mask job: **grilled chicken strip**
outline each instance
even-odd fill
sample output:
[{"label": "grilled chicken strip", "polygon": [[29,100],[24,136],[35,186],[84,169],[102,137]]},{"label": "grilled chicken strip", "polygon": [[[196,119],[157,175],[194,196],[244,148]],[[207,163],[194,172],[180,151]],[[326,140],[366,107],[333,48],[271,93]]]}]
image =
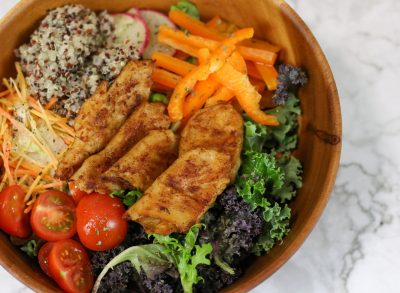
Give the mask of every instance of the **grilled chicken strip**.
[{"label": "grilled chicken strip", "polygon": [[85,159],[103,149],[129,116],[133,109],[148,98],[150,93],[151,81],[151,75],[153,67],[151,61],[130,61],[123,69],[123,70],[108,90],[108,83],[104,81],[100,83],[94,95],[85,101],[80,110],[75,120],[75,126],[76,136],[74,141],[68,149],[59,163],[56,173],[56,177],[65,180],[70,178],[73,174],[81,165]]},{"label": "grilled chicken strip", "polygon": [[165,105],[160,103],[149,103],[145,102],[136,109],[105,148],[101,151],[87,158],[79,169],[72,177],[77,187],[81,190],[89,193],[95,190],[104,192],[104,187],[101,186],[101,182],[98,177],[106,171],[126,153],[133,146],[144,137],[152,130],[163,129],[167,129],[170,125],[170,121],[165,112]]},{"label": "grilled chicken strip", "polygon": [[126,217],[139,223],[144,227],[146,233],[155,233],[163,235],[167,235],[173,232],[185,233],[189,230],[191,226],[198,222],[202,216],[214,202],[216,198],[226,187],[230,181],[231,167],[230,169],[231,161],[229,155],[212,150],[200,149],[195,149],[185,153],[176,160],[165,172],[161,174],[145,192],[143,196],[126,212]]},{"label": "grilled chicken strip", "polygon": [[106,186],[109,192],[124,189],[124,190],[137,188],[141,190],[146,190],[162,172],[164,172],[177,157],[178,149],[178,140],[174,133],[170,130],[154,130],[141,140],[134,146],[106,172],[100,176],[101,183]]},{"label": "grilled chicken strip", "polygon": [[179,156],[193,149],[200,148],[212,149],[229,154],[232,168],[231,173],[231,183],[235,180],[240,164],[240,158],[243,142],[243,120],[241,115],[229,104],[218,104],[213,106],[207,107],[196,112],[189,120],[182,132],[179,151]]}]

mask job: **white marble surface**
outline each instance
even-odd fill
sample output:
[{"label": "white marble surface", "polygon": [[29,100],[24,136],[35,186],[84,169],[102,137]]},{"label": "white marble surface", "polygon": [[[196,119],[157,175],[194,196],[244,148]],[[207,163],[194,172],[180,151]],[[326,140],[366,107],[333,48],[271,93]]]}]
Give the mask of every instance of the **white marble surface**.
[{"label": "white marble surface", "polygon": [[[255,289],[253,293],[273,292],[322,293],[338,292],[361,293],[377,292],[394,293],[400,292],[400,192],[399,188],[400,170],[400,97],[398,88],[400,81],[400,0],[289,0],[292,5],[309,25],[319,41],[330,63],[335,76],[341,99],[344,133],[341,166],[333,195],[320,221],[303,246],[287,264],[270,278]],[[1,293],[31,292],[0,267]],[[0,17],[4,14],[18,0],[0,0]]]}]

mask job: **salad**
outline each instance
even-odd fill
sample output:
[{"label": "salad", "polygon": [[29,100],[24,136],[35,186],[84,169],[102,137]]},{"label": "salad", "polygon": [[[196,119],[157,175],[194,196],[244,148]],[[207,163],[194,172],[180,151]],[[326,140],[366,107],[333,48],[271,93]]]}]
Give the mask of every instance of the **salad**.
[{"label": "salad", "polygon": [[51,10],[25,44],[16,49],[16,78],[3,79],[5,90],[0,93],[0,161],[1,165],[0,198],[0,230],[8,234],[12,242],[39,264],[41,269],[66,292],[216,292],[231,284],[242,275],[249,260],[267,253],[276,245],[280,245],[290,230],[291,210],[289,206],[302,186],[302,165],[293,153],[297,145],[297,131],[301,110],[297,92],[307,81],[306,73],[296,66],[278,62],[280,47],[254,37],[254,28],[240,28],[218,16],[204,22],[196,6],[189,1],[179,1],[165,14],[154,10],[133,8],[123,13],[95,12],[80,5],[68,5]]}]

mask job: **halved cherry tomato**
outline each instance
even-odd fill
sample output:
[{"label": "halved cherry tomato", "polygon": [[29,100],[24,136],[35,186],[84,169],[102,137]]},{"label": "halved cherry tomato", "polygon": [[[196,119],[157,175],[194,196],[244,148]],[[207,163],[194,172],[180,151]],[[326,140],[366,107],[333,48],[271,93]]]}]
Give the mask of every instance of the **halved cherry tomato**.
[{"label": "halved cherry tomato", "polygon": [[4,188],[0,195],[0,229],[13,236],[24,238],[28,237],[31,233],[31,230],[29,222],[29,214],[24,213],[25,205],[24,201],[25,193],[18,185],[12,185]]},{"label": "halved cherry tomato", "polygon": [[69,293],[81,293],[90,292],[93,285],[93,277],[89,258],[83,246],[76,241],[70,239],[66,239],[55,242],[52,247],[48,256],[48,266],[51,276],[63,290]]},{"label": "halved cherry tomato", "polygon": [[85,196],[89,194],[85,192],[77,188],[77,187],[73,181],[70,181],[68,184],[71,195],[73,198],[76,204],[78,204],[81,199]]},{"label": "halved cherry tomato", "polygon": [[48,257],[52,248],[54,244],[54,242],[47,242],[41,247],[38,254],[38,258],[39,264],[41,268],[46,274],[47,275],[51,277],[49,269],[48,261]]},{"label": "halved cherry tomato", "polygon": [[117,246],[125,239],[128,227],[127,222],[123,217],[125,210],[124,206],[119,199],[110,197],[111,196],[94,193],[84,197],[79,203],[77,209],[77,230],[79,238],[83,245],[92,250],[99,251],[107,250]]},{"label": "halved cherry tomato", "polygon": [[47,241],[55,241],[70,238],[76,233],[76,223],[75,204],[72,198],[67,194],[63,192],[55,190],[51,190],[43,193],[39,196],[34,205],[30,219],[32,228],[39,237]]}]

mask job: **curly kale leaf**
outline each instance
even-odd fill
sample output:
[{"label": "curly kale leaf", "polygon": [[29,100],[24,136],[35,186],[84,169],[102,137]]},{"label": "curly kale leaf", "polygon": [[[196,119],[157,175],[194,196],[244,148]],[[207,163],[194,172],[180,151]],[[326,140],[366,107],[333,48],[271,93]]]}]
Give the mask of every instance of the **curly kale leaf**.
[{"label": "curly kale leaf", "polygon": [[278,69],[278,85],[274,95],[273,100],[276,105],[281,105],[285,104],[289,97],[291,93],[297,93],[298,89],[306,84],[308,80],[306,73],[300,68],[287,64],[281,64]]},{"label": "curly kale leaf", "polygon": [[274,245],[278,241],[282,241],[283,237],[289,232],[289,221],[291,214],[290,208],[285,204],[282,208],[277,202],[272,206],[264,208],[263,214],[265,222],[263,226],[263,230],[261,235],[258,239],[255,245],[251,251],[258,256],[265,252],[268,252]]},{"label": "curly kale leaf", "polygon": [[294,95],[290,95],[285,105],[274,108],[266,111],[267,114],[276,116],[279,122],[279,126],[271,126],[269,127],[261,125],[251,120],[249,117],[245,116],[244,131],[245,131],[244,140],[244,149],[259,152],[265,151],[270,152],[273,150],[280,152],[290,151],[296,148],[297,141],[298,118],[301,113],[299,101]]},{"label": "curly kale leaf", "polygon": [[282,187],[278,189],[272,190],[271,194],[275,200],[281,203],[287,202],[296,196],[297,190],[302,187],[302,166],[299,160],[293,156],[291,156],[287,153],[286,153],[278,159],[277,164],[284,173],[284,183]]},{"label": "curly kale leaf", "polygon": [[280,190],[285,185],[285,175],[283,171],[279,166],[277,162],[274,154],[260,153],[252,151],[246,151],[243,156],[243,161],[236,184],[237,192],[250,206],[253,210],[260,209],[264,221],[263,226],[263,232],[252,251],[257,254],[270,250],[276,241],[280,241],[288,232],[290,213],[290,209],[286,205],[282,207],[277,203],[272,201],[268,196],[276,190]]},{"label": "curly kale leaf", "polygon": [[264,196],[266,192],[281,188],[284,183],[284,173],[278,166],[274,154],[261,153],[252,151],[246,151],[243,156],[242,165],[236,183],[236,187],[239,195],[254,209],[259,207],[265,209],[271,205],[267,198]]}]

